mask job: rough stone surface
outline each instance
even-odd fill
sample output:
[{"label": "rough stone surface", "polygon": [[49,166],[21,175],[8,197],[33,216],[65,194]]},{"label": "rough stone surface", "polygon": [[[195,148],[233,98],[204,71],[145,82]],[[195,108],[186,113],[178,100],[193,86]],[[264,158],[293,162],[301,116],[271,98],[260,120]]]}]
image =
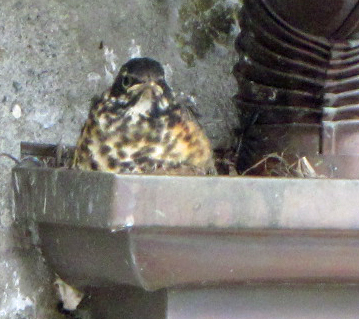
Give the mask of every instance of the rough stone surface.
[{"label": "rough stone surface", "polygon": [[[87,115],[90,101],[94,94],[99,94],[111,83],[120,65],[133,56],[151,56],[164,64],[169,84],[178,92],[191,96],[202,116],[201,121],[215,147],[228,147],[232,141],[232,132],[238,123],[236,109],[231,103],[231,96],[236,92],[236,85],[231,73],[236,57],[233,46],[234,37],[239,31],[231,13],[239,6],[237,1],[196,1],[96,0],[39,0],[35,1],[17,0],[2,0],[0,14],[0,150],[18,157],[21,141],[51,143],[75,144],[81,126]],[[11,208],[11,193],[10,170],[14,163],[6,157],[0,157],[0,275],[0,318],[56,318],[53,275],[44,262],[39,251],[31,245],[27,232],[15,226]],[[188,13],[184,8],[189,7],[189,2],[193,5]],[[224,24],[216,24],[220,17]]]}]

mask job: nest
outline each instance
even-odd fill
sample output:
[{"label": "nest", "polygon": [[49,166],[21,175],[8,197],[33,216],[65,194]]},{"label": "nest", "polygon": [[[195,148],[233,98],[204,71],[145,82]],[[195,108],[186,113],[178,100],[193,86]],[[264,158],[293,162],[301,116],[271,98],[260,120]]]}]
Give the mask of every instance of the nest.
[{"label": "nest", "polygon": [[262,159],[252,166],[244,171],[241,175],[256,175],[278,177],[286,177],[309,178],[325,178],[326,176],[318,174],[313,167],[313,166],[306,157],[301,157],[293,162],[289,162],[285,158],[283,154],[272,153],[267,155]]}]

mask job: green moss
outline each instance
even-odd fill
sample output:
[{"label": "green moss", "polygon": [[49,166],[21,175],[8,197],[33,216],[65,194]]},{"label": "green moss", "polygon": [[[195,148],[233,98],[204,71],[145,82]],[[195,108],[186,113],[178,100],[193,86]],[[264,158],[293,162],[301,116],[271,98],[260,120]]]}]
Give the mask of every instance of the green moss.
[{"label": "green moss", "polygon": [[198,12],[203,12],[207,10],[210,10],[213,6],[215,2],[215,0],[197,0],[193,1],[195,7]]},{"label": "green moss", "polygon": [[229,3],[224,0],[187,0],[182,5],[179,11],[180,32],[176,36],[176,41],[179,48],[182,59],[190,66],[194,65],[196,59],[203,59],[208,51],[212,49],[215,42],[228,47],[233,46],[234,36],[232,31],[236,23],[237,12],[239,11],[240,3],[236,4]]},{"label": "green moss", "polygon": [[182,60],[186,62],[187,66],[192,67],[195,65],[195,58],[194,54],[193,54],[189,52],[181,52],[180,57],[181,55]]}]

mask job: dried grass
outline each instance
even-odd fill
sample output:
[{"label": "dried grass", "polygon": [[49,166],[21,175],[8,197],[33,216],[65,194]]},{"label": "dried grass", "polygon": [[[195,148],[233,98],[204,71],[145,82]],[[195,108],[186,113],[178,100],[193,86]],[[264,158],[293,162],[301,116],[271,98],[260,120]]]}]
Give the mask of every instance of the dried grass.
[{"label": "dried grass", "polygon": [[272,153],[267,155],[261,160],[243,172],[242,175],[251,175],[251,173],[255,172],[255,175],[264,176],[288,177],[309,178],[325,178],[326,176],[321,175],[317,174],[315,170],[311,164],[306,157],[302,157],[296,160],[292,163],[290,163],[284,158],[284,154],[279,155],[278,153]]}]

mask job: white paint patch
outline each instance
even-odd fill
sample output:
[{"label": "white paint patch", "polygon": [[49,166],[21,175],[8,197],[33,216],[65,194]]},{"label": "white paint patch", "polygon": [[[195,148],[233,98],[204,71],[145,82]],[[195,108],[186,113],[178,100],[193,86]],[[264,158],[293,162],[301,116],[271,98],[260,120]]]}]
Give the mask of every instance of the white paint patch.
[{"label": "white paint patch", "polygon": [[163,66],[164,69],[166,82],[167,82],[170,87],[172,83],[173,72],[173,70],[170,65],[170,63],[169,65],[168,63]]},{"label": "white paint patch", "polygon": [[197,106],[196,97],[192,95],[189,95],[188,100],[189,98],[189,101],[195,105],[196,106]]},{"label": "white paint patch", "polygon": [[88,214],[92,214],[93,212],[93,202],[92,198],[90,198],[88,206]]},{"label": "white paint patch", "polygon": [[105,80],[108,85],[111,85],[114,81],[115,76],[114,75],[113,73],[109,71],[107,67],[105,65],[104,69],[105,67]]},{"label": "white paint patch", "polygon": [[131,44],[128,50],[128,51],[130,58],[130,59],[135,58],[137,58],[141,57],[141,46],[136,44],[135,39],[132,39],[131,42]]},{"label": "white paint patch", "polygon": [[104,46],[104,55],[107,65],[108,63],[110,67],[112,72],[114,72],[117,70],[117,66],[116,61],[118,61],[118,57],[117,56],[114,52],[114,50],[109,48],[110,47]]},{"label": "white paint patch", "polygon": [[40,112],[35,111],[34,113],[29,115],[28,118],[40,124],[43,128],[47,129],[52,127],[57,124],[63,112],[63,109],[57,108],[52,108],[50,109],[44,110]]},{"label": "white paint patch", "polygon": [[16,192],[19,193],[19,182],[17,173],[14,174],[15,186]]},{"label": "white paint patch", "polygon": [[28,297],[23,296],[22,294],[18,293],[17,296],[14,296],[6,300],[6,304],[0,304],[1,308],[0,312],[0,316],[6,316],[10,314],[8,313],[14,313],[19,311],[23,311],[28,307],[34,307],[34,302]]},{"label": "white paint patch", "polygon": [[101,78],[100,74],[99,74],[95,72],[90,72],[87,76],[88,81],[90,82],[94,82],[96,83],[100,81],[101,79]]},{"label": "white paint patch", "polygon": [[22,110],[20,105],[19,104],[15,104],[13,107],[11,112],[13,116],[15,119],[19,119],[22,115]]},{"label": "white paint patch", "polygon": [[105,80],[108,85],[112,84],[116,75],[117,69],[118,69],[117,65],[118,57],[114,52],[114,50],[106,46],[104,46],[104,50],[105,66],[104,65],[105,73]]},{"label": "white paint patch", "polygon": [[[0,296],[0,316],[7,316],[11,313],[15,313],[17,312],[26,310],[27,306],[33,308],[35,305],[33,301],[28,297],[21,294],[19,286],[20,282],[20,278],[17,271],[13,271],[13,281],[14,285],[15,293],[11,292],[8,292],[8,289],[5,289],[2,296]],[[7,269],[11,266],[6,263]],[[8,288],[8,284],[7,286],[6,288]]]}]

